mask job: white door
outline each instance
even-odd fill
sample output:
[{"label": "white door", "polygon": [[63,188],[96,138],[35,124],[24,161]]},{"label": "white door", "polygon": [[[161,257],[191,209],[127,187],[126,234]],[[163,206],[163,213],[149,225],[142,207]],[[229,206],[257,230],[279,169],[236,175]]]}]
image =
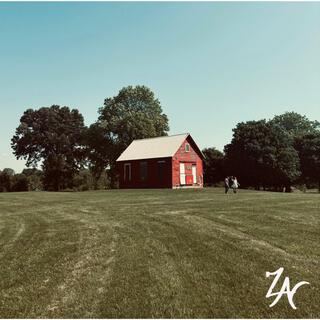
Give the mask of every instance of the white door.
[{"label": "white door", "polygon": [[196,165],[192,165],[192,170],[193,180],[193,184],[196,184],[197,182],[197,174]]},{"label": "white door", "polygon": [[186,184],[185,173],[185,165],[184,163],[180,163],[180,183],[181,185],[185,185]]}]

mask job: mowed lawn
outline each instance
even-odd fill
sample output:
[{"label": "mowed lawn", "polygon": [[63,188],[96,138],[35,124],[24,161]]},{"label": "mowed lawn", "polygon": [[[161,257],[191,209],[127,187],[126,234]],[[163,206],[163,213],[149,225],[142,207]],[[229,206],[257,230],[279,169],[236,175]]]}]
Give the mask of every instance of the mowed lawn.
[{"label": "mowed lawn", "polygon": [[[222,189],[188,190],[120,190],[74,193],[0,193],[0,318],[69,317],[141,318],[148,317],[164,318],[289,317],[320,317],[320,194],[283,194],[240,190],[238,194],[224,194]],[[265,296],[273,278],[265,278],[266,271],[273,272],[280,267],[285,267],[285,275],[290,277],[291,287],[301,280],[310,282],[310,286],[302,286],[293,298],[298,310],[292,310],[285,295],[273,309],[268,307],[274,298],[266,300]],[[283,284],[283,275],[277,289]]]}]

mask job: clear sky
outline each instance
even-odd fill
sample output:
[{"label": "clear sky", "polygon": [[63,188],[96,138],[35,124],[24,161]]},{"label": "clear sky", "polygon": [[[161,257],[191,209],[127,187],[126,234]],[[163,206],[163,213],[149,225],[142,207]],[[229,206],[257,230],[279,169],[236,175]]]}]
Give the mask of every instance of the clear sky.
[{"label": "clear sky", "polygon": [[170,121],[170,134],[190,132],[201,148],[214,146],[221,150],[232,138],[232,128],[240,121],[268,118],[286,111],[294,111],[304,114],[313,120],[320,120],[320,3],[139,3],[0,3],[0,169],[9,166],[19,172],[24,166],[24,161],[17,162],[11,152],[10,140],[24,110],[57,104],[79,109],[88,125],[96,120],[98,107],[102,106],[104,98],[116,95],[122,86],[142,84],[149,86],[159,99]]}]

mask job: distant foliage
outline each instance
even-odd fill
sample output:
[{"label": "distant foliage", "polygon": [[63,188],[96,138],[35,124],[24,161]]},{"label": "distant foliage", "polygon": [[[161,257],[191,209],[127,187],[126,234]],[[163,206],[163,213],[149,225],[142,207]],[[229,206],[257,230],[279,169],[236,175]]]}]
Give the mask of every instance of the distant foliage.
[{"label": "distant foliage", "polygon": [[67,107],[62,107],[54,105],[50,107],[44,107],[37,110],[30,109],[26,110],[20,120],[20,124],[16,130],[14,137],[12,139],[12,147],[17,158],[21,158],[27,160],[27,166],[35,166],[42,160],[43,176],[43,185],[46,190],[50,190],[57,191],[65,188],[72,187],[72,180],[83,164],[84,158],[84,150],[83,143],[85,131],[84,121],[82,115],[75,109],[71,110]]},{"label": "distant foliage", "polygon": [[102,128],[104,128],[107,134],[113,142],[119,148],[119,152],[122,152],[134,139],[138,139],[162,136],[167,135],[169,128],[167,116],[163,113],[160,101],[156,99],[154,94],[150,89],[145,86],[135,86],[137,87],[128,86],[120,90],[117,96],[105,99],[103,107],[99,109],[99,122]]},{"label": "distant foliage", "polygon": [[168,118],[163,112],[160,102],[151,90],[145,86],[128,86],[120,90],[117,96],[105,99],[103,107],[99,109],[99,116],[98,121],[89,128],[87,139],[87,143],[89,151],[89,159],[90,167],[95,178],[98,179],[103,168],[110,167],[109,174],[111,181],[111,185],[115,187],[116,179],[116,171],[115,162],[118,157],[133,140],[167,135],[169,129]]},{"label": "distant foliage", "polygon": [[[99,108],[97,121],[88,127],[84,126],[84,118],[78,110],[54,105],[36,110],[30,109],[25,111],[11,141],[13,150],[17,159],[25,159],[28,168],[18,175],[9,167],[0,171],[0,192],[49,190],[56,191],[62,190],[79,191],[113,188],[117,186],[116,160],[133,140],[167,135],[169,130],[168,117],[163,112],[161,103],[147,86],[129,86],[121,89],[117,95],[105,99],[103,106]],[[227,176],[237,176],[242,187],[253,187],[257,189],[285,190],[290,191],[292,185],[302,186],[302,189],[318,185],[320,192],[320,123],[294,112],[287,112],[268,120],[250,121],[239,123],[233,130],[232,141],[224,147],[224,154],[214,148],[204,148],[204,181],[206,185],[218,185]],[[36,165],[41,165],[42,170],[35,169]]]},{"label": "distant foliage", "polygon": [[283,129],[292,137],[295,138],[303,136],[309,134],[317,132],[320,128],[320,123],[317,121],[311,121],[306,117],[294,112],[286,112],[286,113],[274,117],[271,121],[271,123],[279,125]]},{"label": "distant foliage", "polygon": [[23,174],[16,174],[13,178],[12,184],[11,191],[15,192],[28,191],[29,191],[29,181],[27,177]]},{"label": "distant foliage", "polygon": [[42,171],[35,168],[27,168],[23,170],[22,173],[23,174],[27,177],[29,185],[29,190],[32,191],[39,191],[43,190],[43,182],[42,184],[43,177],[43,173]]},{"label": "distant foliage", "polygon": [[85,139],[86,153],[88,164],[89,169],[93,179],[93,189],[100,189],[101,185],[100,181],[104,171],[109,166],[111,162],[110,160],[113,156],[114,149],[114,145],[112,140],[103,127],[98,123],[93,123],[88,129],[86,133]]},{"label": "distant foliage", "polygon": [[305,183],[311,187],[313,184],[317,184],[320,193],[320,132],[315,132],[313,133],[307,134],[297,138],[295,142],[295,147],[298,152],[300,160],[302,175],[301,181]]},{"label": "distant foliage", "polygon": [[224,154],[220,151],[214,148],[206,148],[202,150],[202,152],[205,156],[204,161],[204,181],[205,185],[215,185],[224,180],[225,170],[225,161]]},{"label": "distant foliage", "polygon": [[[116,186],[116,159],[134,139],[162,136],[167,134],[169,129],[167,116],[163,113],[161,104],[150,89],[144,86],[129,86],[120,90],[117,96],[105,99],[103,107],[99,109],[99,117],[97,122],[86,128],[82,116],[77,109],[71,110],[67,107],[54,106],[41,108],[37,110],[30,109],[26,110],[21,118],[12,141],[12,148],[17,159],[25,159],[28,167],[41,163],[42,171],[41,175],[35,172],[25,172],[29,182],[29,189],[34,190],[42,189],[56,191],[66,189],[70,190],[77,189],[96,189]],[[7,181],[2,189],[7,190]],[[81,170],[90,169],[90,178],[87,171]]]},{"label": "distant foliage", "polygon": [[29,191],[29,182],[27,177],[23,174],[16,174],[13,169],[9,168],[5,168],[2,172],[0,170],[0,192],[14,192],[25,191]]},{"label": "distant foliage", "polygon": [[249,121],[245,123],[239,123],[234,130],[233,138],[230,144],[225,147],[226,157],[229,169],[237,176],[244,186],[253,186],[258,190],[260,187],[267,188],[281,189],[285,186],[289,191],[290,185],[300,176],[299,165],[299,159],[297,151],[293,147],[293,141],[289,134],[282,128],[278,125],[264,120],[258,121]]},{"label": "distant foliage", "polygon": [[15,174],[14,170],[10,168],[6,168],[2,170],[4,171],[0,171],[0,192],[10,192],[12,188],[14,174]]},{"label": "distant foliage", "polygon": [[91,190],[106,189],[110,188],[110,181],[108,177],[107,170],[103,170],[98,179],[97,178],[93,176],[92,172],[88,169],[84,169],[79,171],[79,173],[75,175],[73,183],[73,189],[76,191],[86,191]]}]

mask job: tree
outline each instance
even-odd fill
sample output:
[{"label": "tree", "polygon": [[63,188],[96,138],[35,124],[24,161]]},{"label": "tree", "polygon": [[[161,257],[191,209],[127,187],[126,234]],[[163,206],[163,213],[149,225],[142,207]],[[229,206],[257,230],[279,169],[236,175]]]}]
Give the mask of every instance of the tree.
[{"label": "tree", "polygon": [[109,187],[109,183],[107,174],[106,170],[104,170],[97,181],[96,180],[93,176],[91,171],[87,169],[81,169],[79,173],[75,175],[74,180],[74,189],[80,191],[85,191],[95,189],[95,190],[100,189],[106,189]]},{"label": "tree", "polygon": [[90,170],[86,169],[82,169],[75,175],[74,180],[74,188],[78,191],[86,191],[92,189],[94,184],[93,182],[93,178],[91,174]]},{"label": "tree", "polygon": [[218,182],[223,181],[224,175],[225,175],[224,168],[224,154],[218,150],[214,148],[206,148],[202,150],[202,152],[205,156],[204,161],[204,182],[207,184],[213,184]]},{"label": "tree", "polygon": [[43,173],[42,171],[35,168],[27,168],[23,170],[22,173],[23,174],[27,177],[30,191],[38,191],[43,189],[43,185],[42,183],[43,177]]},{"label": "tree", "polygon": [[29,191],[29,182],[27,177],[23,174],[15,174],[13,178],[12,184],[11,191],[15,192],[28,191]]},{"label": "tree", "polygon": [[92,139],[90,139],[89,146],[99,150],[99,152],[90,158],[93,168],[97,168],[98,172],[108,164],[110,168],[109,172],[112,185],[115,185],[115,162],[118,157],[133,140],[167,135],[169,129],[167,116],[162,112],[162,108],[159,100],[155,98],[154,93],[148,88],[144,86],[129,86],[120,90],[117,96],[105,99],[103,107],[99,109],[99,117],[97,123],[91,128],[94,132],[98,132],[99,148],[96,148],[96,143],[92,143]]},{"label": "tree", "polygon": [[112,155],[114,146],[109,134],[105,130],[99,123],[94,123],[89,127],[87,131],[85,140],[86,148],[86,153],[89,165],[90,172],[91,172],[94,182],[94,189],[98,189],[99,182],[102,174],[105,170],[110,164],[110,159]]},{"label": "tree", "polygon": [[2,172],[2,173],[7,175],[11,177],[13,177],[15,175],[15,171],[13,169],[9,168],[4,168]]},{"label": "tree", "polygon": [[83,147],[83,139],[85,128],[83,118],[79,111],[75,109],[71,110],[67,107],[61,107],[57,105],[49,107],[44,107],[37,110],[30,109],[26,110],[20,120],[20,124],[17,128],[14,136],[12,139],[12,146],[15,155],[18,159],[22,158],[27,160],[26,166],[36,166],[41,160],[44,173],[44,186],[46,190],[59,190],[70,186],[73,176],[79,169],[83,163],[84,152]]},{"label": "tree", "polygon": [[15,174],[14,170],[10,168],[6,168],[1,172],[0,173],[0,192],[7,192],[11,191],[12,187],[13,178]]},{"label": "tree", "polygon": [[282,127],[292,138],[292,144],[299,154],[299,159],[301,166],[301,173],[300,182],[307,183],[318,183],[319,179],[318,178],[319,167],[318,156],[316,153],[317,149],[318,138],[320,130],[320,122],[310,120],[306,117],[294,112],[287,112],[283,114],[275,117],[270,121]]},{"label": "tree", "polygon": [[307,134],[296,139],[295,147],[298,151],[301,165],[302,176],[305,183],[306,182],[317,183],[319,191],[320,193],[320,132],[315,132],[313,133]]},{"label": "tree", "polygon": [[256,187],[256,189],[270,187],[279,189],[285,186],[288,192],[290,189],[290,184],[296,180],[299,175],[299,160],[298,155],[292,144],[292,139],[288,133],[281,127],[275,123],[264,120],[258,121],[251,121],[244,123],[239,123],[233,131],[233,138],[230,144],[225,147],[225,152],[229,171],[240,177],[239,181],[243,185]]},{"label": "tree", "polygon": [[286,112],[286,113],[274,117],[271,121],[273,123],[278,125],[288,132],[291,136],[295,138],[306,134],[313,133],[319,129],[320,129],[320,123],[317,121],[312,121],[310,120],[306,117],[294,112]]}]

